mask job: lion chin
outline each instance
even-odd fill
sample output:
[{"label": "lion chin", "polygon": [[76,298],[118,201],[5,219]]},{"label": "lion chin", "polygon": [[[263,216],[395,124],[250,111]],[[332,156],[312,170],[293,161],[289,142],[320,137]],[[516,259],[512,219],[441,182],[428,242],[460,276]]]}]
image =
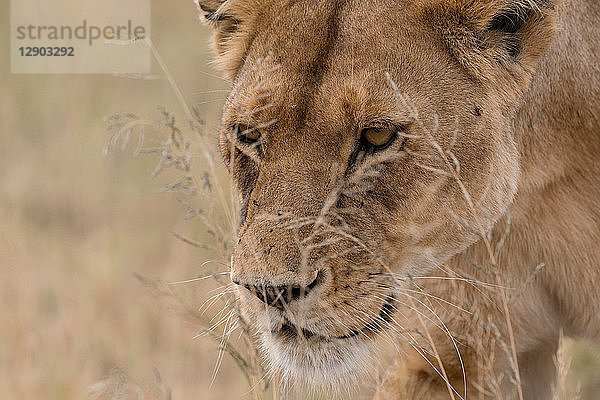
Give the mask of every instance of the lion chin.
[{"label": "lion chin", "polygon": [[295,333],[283,330],[279,332],[262,332],[260,336],[260,343],[272,371],[280,374],[282,382],[287,388],[300,388],[315,392],[326,392],[330,395],[350,390],[358,385],[358,377],[369,373],[368,362],[371,352],[372,341],[360,336],[356,336],[341,338],[329,338],[322,336],[298,337]]}]

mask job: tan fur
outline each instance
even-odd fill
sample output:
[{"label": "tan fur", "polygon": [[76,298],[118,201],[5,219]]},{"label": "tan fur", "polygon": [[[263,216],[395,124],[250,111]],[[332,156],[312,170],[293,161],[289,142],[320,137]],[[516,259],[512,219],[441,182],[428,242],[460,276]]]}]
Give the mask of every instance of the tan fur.
[{"label": "tan fur", "polygon": [[[552,361],[561,329],[570,336],[600,338],[600,295],[594,282],[600,282],[600,163],[596,160],[600,151],[599,3],[594,0],[553,1],[549,0],[253,0],[199,1],[215,30],[218,58],[234,86],[224,110],[221,149],[240,194],[243,212],[238,242],[232,260],[232,279],[238,284],[243,315],[256,328],[270,363],[288,379],[313,385],[345,383],[366,363],[373,339],[393,336],[402,353],[376,394],[378,399],[451,399],[445,377],[460,396],[481,399],[515,394],[518,385],[525,399],[549,399],[554,372]],[[389,149],[350,160],[364,127],[383,122],[402,127],[402,134]],[[286,303],[282,310],[267,306],[244,287],[309,285],[317,275],[319,284],[300,300]],[[262,137],[254,146],[240,143],[233,128],[236,124],[260,129]],[[380,310],[392,300],[394,321],[381,318]],[[290,337],[278,332],[287,323],[299,331]],[[511,364],[513,349],[518,357],[518,368]],[[481,232],[485,232],[492,247],[486,247]],[[364,329],[353,338],[338,338]]]}]

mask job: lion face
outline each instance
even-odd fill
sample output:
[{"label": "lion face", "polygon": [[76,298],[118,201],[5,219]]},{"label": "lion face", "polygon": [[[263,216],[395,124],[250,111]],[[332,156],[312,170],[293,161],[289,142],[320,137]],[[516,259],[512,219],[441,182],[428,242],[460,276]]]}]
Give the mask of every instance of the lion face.
[{"label": "lion face", "polygon": [[[548,17],[499,6],[501,2],[445,1],[258,1],[204,1],[199,6],[215,27],[219,58],[234,83],[224,110],[220,140],[221,151],[240,195],[242,207],[239,235],[232,259],[231,279],[237,285],[243,316],[255,326],[270,363],[287,377],[313,384],[339,382],[362,366],[376,337],[394,329],[395,300],[415,277],[423,276],[469,246],[505,212],[517,190],[519,162],[510,122],[547,42],[542,27]],[[502,19],[502,13],[517,13],[524,21],[510,24]]]}]

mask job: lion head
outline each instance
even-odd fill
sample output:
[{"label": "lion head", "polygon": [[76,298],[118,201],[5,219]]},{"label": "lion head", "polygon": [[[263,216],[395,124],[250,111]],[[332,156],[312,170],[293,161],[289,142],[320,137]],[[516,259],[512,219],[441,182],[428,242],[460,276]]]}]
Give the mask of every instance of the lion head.
[{"label": "lion head", "polygon": [[375,338],[393,327],[395,300],[416,276],[425,275],[454,255],[466,249],[506,211],[517,191],[520,167],[511,120],[554,33],[555,15],[552,2],[543,0],[227,0],[199,0],[203,18],[215,28],[215,45],[220,65],[233,83],[223,113],[219,147],[241,198],[239,235],[232,258],[231,280],[237,285],[243,315],[256,329],[269,362],[286,377],[313,385],[339,383],[364,365]]}]

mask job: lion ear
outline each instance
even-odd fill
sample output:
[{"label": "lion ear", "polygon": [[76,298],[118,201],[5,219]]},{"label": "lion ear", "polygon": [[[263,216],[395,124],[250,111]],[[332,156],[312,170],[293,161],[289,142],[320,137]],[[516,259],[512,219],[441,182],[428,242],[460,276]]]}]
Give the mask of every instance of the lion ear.
[{"label": "lion ear", "polygon": [[451,0],[440,3],[430,11],[443,35],[448,48],[458,61],[477,75],[486,76],[490,74],[491,70],[499,66],[507,68],[521,67],[531,73],[543,55],[549,48],[557,30],[557,7],[561,0]]},{"label": "lion ear", "polygon": [[244,18],[244,8],[227,0],[195,0],[202,21],[213,29],[213,47],[217,56],[217,61],[221,66],[227,76],[231,77],[239,67],[242,57],[244,51],[245,37],[242,27]]},{"label": "lion ear", "polygon": [[199,12],[202,20],[206,23],[212,26],[217,26],[219,22],[227,20],[230,16],[226,14],[223,6],[226,0],[195,0],[196,5]]}]

